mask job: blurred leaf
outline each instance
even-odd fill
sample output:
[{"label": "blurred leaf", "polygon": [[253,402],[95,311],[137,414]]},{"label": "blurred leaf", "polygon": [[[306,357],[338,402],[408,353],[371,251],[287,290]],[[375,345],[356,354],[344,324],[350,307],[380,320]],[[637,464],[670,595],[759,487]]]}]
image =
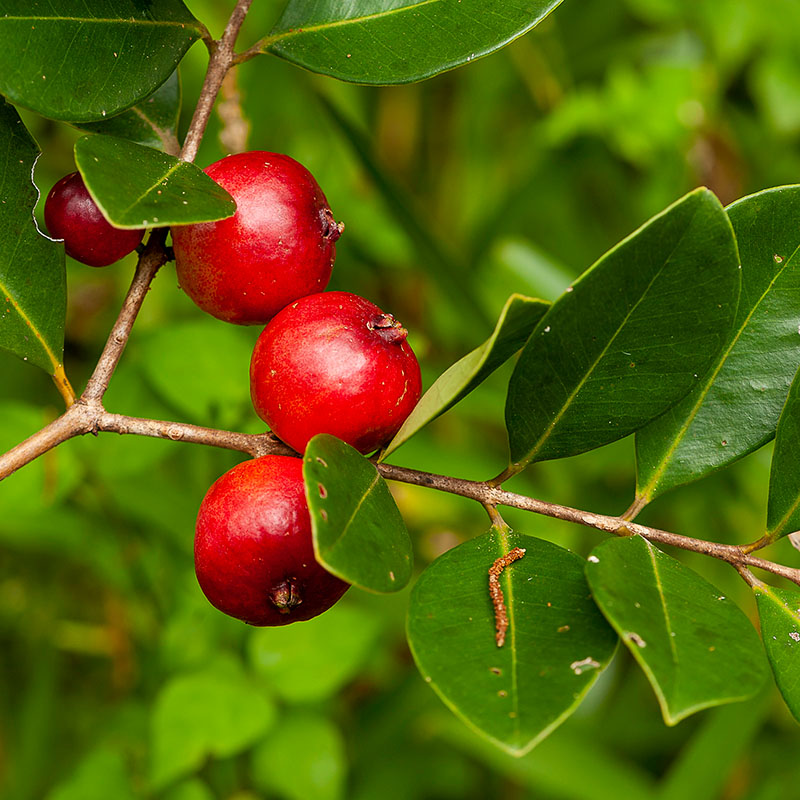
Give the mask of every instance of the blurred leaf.
[{"label": "blurred leaf", "polygon": [[380,621],[366,610],[340,602],[336,606],[314,619],[276,628],[265,628],[252,631],[249,641],[249,656],[254,669],[267,680],[269,687],[288,702],[311,702],[323,699],[333,694],[355,676],[374,647],[380,628]]},{"label": "blurred leaf", "polygon": [[[800,445],[800,369],[792,384],[777,426],[770,476],[766,536],[771,541],[800,530],[800,463],[797,456]],[[796,260],[800,265],[800,256]]]},{"label": "blurred leaf", "polygon": [[365,589],[384,593],[398,591],[408,583],[413,568],[412,547],[405,525],[387,485],[372,463],[351,446],[328,434],[314,436],[307,446],[303,462],[306,495],[311,515],[315,557],[326,569],[341,579]]},{"label": "blurred leaf", "polygon": [[177,785],[164,795],[164,800],[215,800],[214,795],[205,783],[195,778],[183,782]]},{"label": "blurred leaf", "polygon": [[[0,164],[0,301],[3,305],[0,315],[0,345],[24,360],[33,363],[52,375],[62,369],[66,298],[65,260],[63,247],[39,233],[33,215],[39,192],[32,182],[32,171],[40,151],[13,107],[0,98],[0,139],[3,143],[3,158]],[[0,31],[3,24],[0,16]]]},{"label": "blurred leaf", "polygon": [[276,793],[291,800],[338,800],[343,797],[347,765],[344,743],[338,729],[324,717],[306,712],[295,712],[281,719],[275,731],[253,751],[251,774],[256,787],[267,793]]},{"label": "blurred leaf", "polygon": [[152,95],[127,111],[109,119],[93,123],[85,123],[76,125],[80,130],[114,136],[175,154],[178,148],[177,129],[181,97],[181,88],[178,70],[175,72]]},{"label": "blurred leaf", "polygon": [[0,22],[0,92],[11,100],[53,119],[72,121],[91,121],[114,115],[146,98],[169,77],[193,41],[202,36],[203,28],[188,11],[181,0],[160,0],[144,3],[135,0],[3,0]]},{"label": "blurred leaf", "polygon": [[420,80],[461,65],[494,51],[531,29],[560,4],[561,0],[506,0],[501,7],[488,9],[481,0],[459,0],[458,4],[439,0],[363,0],[357,4],[344,4],[327,0],[310,5],[302,0],[290,0],[282,16],[262,44],[262,50],[282,57],[308,69],[351,82],[378,85],[406,83]]},{"label": "blurred leaf", "polygon": [[238,328],[209,319],[174,323],[153,331],[142,343],[141,369],[150,384],[160,397],[192,422],[232,427],[239,423],[245,410],[250,406],[249,383],[249,365],[253,347],[252,336]]},{"label": "blurred leaf", "polygon": [[732,204],[727,210],[738,241],[741,264],[742,292],[732,332],[711,369],[686,398],[637,434],[637,499],[642,505],[672,487],[698,479],[744,456],[772,438],[791,380],[800,362],[797,307],[800,296],[800,230],[795,222],[800,214],[800,186],[768,189]]},{"label": "blurred leaf", "polygon": [[115,137],[97,134],[80,138],[75,144],[76,164],[91,195],[109,221],[117,227],[131,229],[153,226],[158,227],[212,221],[231,216],[235,213],[235,203],[228,193],[194,164],[182,161],[165,153]]},{"label": "blurred leaf", "polygon": [[479,385],[500,366],[513,356],[524,344],[536,324],[551,305],[547,302],[514,294],[507,300],[492,334],[484,343],[454,364],[439,377],[423,396],[381,456],[383,460],[423,427],[457,403]]},{"label": "blurred leaf", "polygon": [[704,708],[751,697],[764,685],[765,665],[758,637],[748,619],[733,602],[724,597],[707,581],[639,536],[609,539],[594,549],[585,568],[594,599],[646,674],[659,700],[665,722],[670,726]]},{"label": "blurred leaf", "polygon": [[121,753],[106,745],[101,745],[81,761],[73,774],[47,795],[47,800],[107,800],[112,797],[116,800],[134,800],[135,796],[133,792],[124,759]]},{"label": "blurred leaf", "polygon": [[800,649],[800,592],[796,589],[782,589],[761,584],[754,588],[757,604],[763,641],[776,683],[788,707],[796,719],[800,722],[800,673],[797,668],[798,656]]},{"label": "blurred leaf", "polygon": [[229,757],[246,749],[263,736],[275,721],[276,712],[271,702],[242,675],[208,671],[175,677],[164,686],[155,703],[152,721],[152,738],[151,776],[154,788],[159,789],[179,777],[195,771],[208,756]]},{"label": "blurred leaf", "polygon": [[[449,708],[476,731],[513,755],[523,755],[571,714],[612,657],[617,639],[593,604],[583,573],[583,558],[553,544],[530,536],[494,530],[446,552],[426,569],[412,590],[407,625],[409,644],[420,672]],[[496,646],[494,614],[489,592],[488,571],[494,562],[517,546],[527,553],[504,570],[501,578],[509,622],[507,641],[501,649]]]},{"label": "blurred leaf", "polygon": [[738,255],[730,223],[718,200],[708,190],[701,189],[688,194],[612,249],[574,283],[541,319],[522,352],[510,382],[506,416],[513,465],[577,454],[622,438],[659,415],[686,394],[707,370],[724,342],[735,313],[739,287]]}]

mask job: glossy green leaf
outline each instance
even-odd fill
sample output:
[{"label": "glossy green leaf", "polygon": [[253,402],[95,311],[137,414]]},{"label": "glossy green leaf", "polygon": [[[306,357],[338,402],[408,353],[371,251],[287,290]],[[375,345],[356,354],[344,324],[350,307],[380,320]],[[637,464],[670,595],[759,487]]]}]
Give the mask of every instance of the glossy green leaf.
[{"label": "glossy green leaf", "polygon": [[[800,462],[797,455],[800,450],[800,372],[799,370],[792,384],[777,426],[770,476],[768,507],[767,512],[767,537],[773,541],[788,534],[800,530]],[[800,257],[796,257],[799,265]]]},{"label": "glossy green leaf", "polygon": [[736,319],[729,338],[709,371],[682,401],[637,434],[637,501],[640,506],[670,488],[695,480],[753,451],[772,437],[793,376],[800,362],[800,340],[797,310],[800,297],[800,232],[797,222],[800,213],[800,185],[766,190],[733,203],[727,210],[737,238],[741,262],[742,289]]},{"label": "glossy green leaf", "polygon": [[190,14],[181,0],[153,0],[143,3],[138,0],[3,0],[0,17],[0,92],[13,102],[32,109],[49,118],[78,122],[100,120],[114,115],[145,99],[169,77],[191,44],[203,35],[203,26]]},{"label": "glossy green leaf", "polygon": [[347,763],[344,743],[338,729],[327,719],[321,715],[308,712],[294,712],[283,718],[274,732],[254,750],[252,757],[252,778],[256,787],[269,794],[276,794],[289,800],[338,800],[344,796],[344,784]]},{"label": "glossy green leaf", "polygon": [[311,514],[315,554],[318,561],[329,571],[347,582],[375,592],[392,592],[403,588],[409,582],[413,564],[411,542],[401,515],[385,482],[371,462],[349,445],[328,434],[319,434],[308,443],[303,461],[306,494]]},{"label": "glossy green leaf", "polygon": [[[523,755],[572,713],[614,653],[617,639],[591,600],[580,557],[549,542],[516,533],[494,530],[445,553],[427,568],[412,590],[407,625],[408,641],[420,672],[449,708],[475,730],[512,754]],[[494,562],[517,546],[526,554],[505,569],[500,577],[509,623],[505,644],[498,648],[495,638],[495,618],[489,592],[488,571]]]},{"label": "glossy green leaf", "polygon": [[484,343],[447,369],[426,392],[381,456],[381,461],[431,421],[448,410],[479,385],[493,372],[515,354],[524,344],[536,324],[551,305],[547,302],[515,294],[508,299],[492,334]]},{"label": "glossy green leaf", "polygon": [[180,109],[181,91],[179,74],[176,70],[152,95],[135,106],[116,116],[99,122],[78,124],[79,129],[89,132],[115,136],[174,154],[178,152],[177,128]]},{"label": "glossy green leaf", "polygon": [[104,214],[116,227],[132,229],[154,226],[159,227],[219,220],[235,214],[235,203],[228,193],[195,165],[154,149],[111,136],[93,135],[78,140],[75,145],[75,161],[90,193]]},{"label": "glossy green leaf", "polygon": [[755,630],[741,610],[701,577],[639,536],[609,539],[595,548],[588,561],[586,572],[595,601],[645,672],[658,698],[665,722],[671,725],[704,708],[751,697],[763,686],[765,675],[763,652]]},{"label": "glossy green leaf", "polygon": [[510,382],[506,411],[512,463],[518,467],[532,461],[563,457],[595,448],[628,435],[668,409],[698,383],[725,342],[736,308],[739,289],[738,255],[730,223],[716,196],[701,188],[682,198],[607,253],[575,282],[540,321],[522,352]]},{"label": "glossy green leaf", "polygon": [[162,788],[173,780],[196,770],[208,756],[229,757],[246,749],[260,739],[275,721],[276,712],[272,702],[237,671],[208,670],[174,678],[163,687],[156,701],[152,721],[153,748],[151,759],[151,777],[154,788]]},{"label": "glossy green leaf", "polygon": [[32,170],[40,151],[21,121],[16,110],[0,98],[0,218],[0,346],[53,375],[62,368],[66,308],[65,249],[39,232],[33,214],[39,192],[32,182]]},{"label": "glossy green leaf", "polygon": [[358,3],[344,3],[326,0],[310,3],[299,0],[291,0],[274,28],[262,43],[262,50],[282,57],[308,69],[351,82],[378,85],[405,83],[421,80],[493,52],[534,27],[560,4],[561,0],[506,0],[502,3],[478,0],[362,0]]},{"label": "glossy green leaf", "polygon": [[782,589],[761,584],[755,587],[755,591],[763,641],[776,683],[788,707],[796,719],[800,722],[800,671],[797,666],[800,656],[800,592],[796,589]]},{"label": "glossy green leaf", "polygon": [[249,657],[255,671],[263,678],[270,689],[289,702],[313,702],[327,698],[356,676],[375,646],[381,623],[379,619],[365,609],[340,601],[337,605],[314,619],[275,628],[256,629],[251,633],[248,646]]}]

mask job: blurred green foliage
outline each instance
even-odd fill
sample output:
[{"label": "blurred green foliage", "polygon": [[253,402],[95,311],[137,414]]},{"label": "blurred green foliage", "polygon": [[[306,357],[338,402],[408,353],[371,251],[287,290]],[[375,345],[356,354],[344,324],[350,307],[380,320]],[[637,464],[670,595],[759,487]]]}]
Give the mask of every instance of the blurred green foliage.
[{"label": "blurred green foliage", "polygon": [[[89,800],[93,797],[250,800],[261,797],[375,800],[453,798],[791,798],[800,775],[797,728],[774,689],[756,701],[713,710],[666,729],[646,679],[622,652],[572,719],[523,759],[514,760],[482,741],[451,716],[413,668],[403,635],[406,592],[383,598],[352,590],[328,616],[281,630],[252,630],[208,606],[192,575],[194,515],[209,484],[238,460],[236,454],[169,442],[104,435],[68,442],[0,485],[0,795],[9,800]],[[265,56],[246,63],[225,87],[197,160],[205,166],[237,145],[289,153],[312,170],[347,229],[340,242],[331,288],[359,292],[401,318],[423,363],[426,384],[491,333],[475,309],[495,318],[513,290],[551,299],[611,245],[685,192],[705,183],[725,202],[764,187],[795,182],[800,172],[800,6],[793,0],[775,0],[766,12],[760,0],[567,0],[540,28],[490,57],[418,85],[375,89],[339,84]],[[206,317],[181,293],[169,264],[154,283],[107,399],[108,410],[252,431],[263,429],[249,406],[247,359],[258,330],[232,328]],[[667,494],[645,511],[641,521],[687,534],[737,544],[757,538],[764,524],[770,452],[763,450],[699,483]],[[477,479],[492,477],[505,466],[504,398],[509,366],[392,457],[395,463]],[[534,466],[508,488],[599,512],[621,513],[633,495],[633,446],[628,439],[590,454]],[[121,303],[134,262],[101,271],[70,263],[66,366],[75,388],[83,386]],[[413,537],[419,569],[443,551],[489,527],[483,509],[462,499],[399,484],[394,493]],[[58,413],[60,400],[47,375],[3,354],[0,445],[9,447]],[[72,165],[78,130],[23,113],[44,152],[35,174],[43,195]],[[586,553],[600,534],[510,510],[511,527]],[[682,558],[753,615],[753,603],[743,583],[724,565],[694,554]],[[182,65],[184,131],[204,73],[205,51],[195,44]],[[264,33],[280,13],[280,1],[255,3],[240,41],[245,47]],[[189,8],[218,36],[231,3],[190,0]],[[784,540],[769,554],[790,564],[796,554]],[[348,139],[325,104],[362,133]],[[449,292],[443,270],[456,274],[463,291]],[[250,128],[243,141],[237,101]]]}]

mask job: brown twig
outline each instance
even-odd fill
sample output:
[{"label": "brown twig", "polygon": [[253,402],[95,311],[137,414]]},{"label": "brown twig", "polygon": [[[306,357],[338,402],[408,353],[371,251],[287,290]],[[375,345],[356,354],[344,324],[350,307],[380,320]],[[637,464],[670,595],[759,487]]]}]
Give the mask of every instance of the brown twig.
[{"label": "brown twig", "polygon": [[501,585],[499,579],[504,569],[524,556],[527,550],[516,547],[507,554],[495,560],[488,571],[489,581],[489,592],[494,610],[496,631],[496,642],[498,649],[504,645],[506,633],[509,626],[508,616]]}]

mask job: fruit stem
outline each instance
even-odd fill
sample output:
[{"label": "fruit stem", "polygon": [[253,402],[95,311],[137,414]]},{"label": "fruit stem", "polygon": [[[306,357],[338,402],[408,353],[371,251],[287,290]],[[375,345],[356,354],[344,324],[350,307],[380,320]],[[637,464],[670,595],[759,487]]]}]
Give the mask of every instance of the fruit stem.
[{"label": "fruit stem", "polygon": [[380,314],[374,316],[367,324],[368,329],[375,332],[385,341],[389,343],[398,343],[403,341],[407,338],[408,332],[394,317],[389,314]]}]

